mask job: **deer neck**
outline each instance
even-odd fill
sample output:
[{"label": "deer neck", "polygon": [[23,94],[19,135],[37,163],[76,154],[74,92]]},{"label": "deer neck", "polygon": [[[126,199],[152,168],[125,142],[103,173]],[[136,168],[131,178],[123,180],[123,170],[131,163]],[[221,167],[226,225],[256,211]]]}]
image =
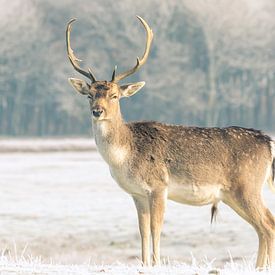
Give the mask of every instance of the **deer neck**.
[{"label": "deer neck", "polygon": [[120,113],[115,118],[108,120],[97,121],[93,121],[93,131],[96,143],[98,150],[106,162],[111,166],[117,167],[123,165],[129,158],[131,145],[130,147],[130,131],[123,119]]}]

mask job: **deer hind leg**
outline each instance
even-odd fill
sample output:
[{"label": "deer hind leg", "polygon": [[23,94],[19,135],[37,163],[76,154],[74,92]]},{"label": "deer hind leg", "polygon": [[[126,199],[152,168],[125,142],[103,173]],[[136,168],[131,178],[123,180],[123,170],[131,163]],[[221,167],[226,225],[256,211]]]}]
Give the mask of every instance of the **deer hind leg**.
[{"label": "deer hind leg", "polygon": [[138,215],[139,227],[141,237],[142,255],[142,261],[143,265],[150,266],[150,210],[149,201],[148,197],[137,196],[133,196],[133,200],[134,200]]},{"label": "deer hind leg", "polygon": [[260,228],[257,232],[259,237],[259,248],[257,262],[256,267],[260,268],[271,267],[275,265],[275,221],[273,216],[271,212],[265,206],[263,209],[263,216],[260,222],[261,222]]},{"label": "deer hind leg", "polygon": [[239,214],[243,218],[253,226],[258,234],[259,242],[258,254],[257,258],[256,267],[261,269],[263,268],[270,267],[275,264],[275,220],[269,209],[267,209],[262,200],[261,194],[255,190],[253,190],[253,194],[243,191],[237,192],[228,196],[224,201],[227,204]]},{"label": "deer hind leg", "polygon": [[151,224],[151,231],[153,247],[153,265],[156,265],[160,264],[160,237],[163,223],[164,215],[167,199],[167,191],[168,190],[165,189],[161,190],[153,191],[150,195],[149,201],[150,201]]}]

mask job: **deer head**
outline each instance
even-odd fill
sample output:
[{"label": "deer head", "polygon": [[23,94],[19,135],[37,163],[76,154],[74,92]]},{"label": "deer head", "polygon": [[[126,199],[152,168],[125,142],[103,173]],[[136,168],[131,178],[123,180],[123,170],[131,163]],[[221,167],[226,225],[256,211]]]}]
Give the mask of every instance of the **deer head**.
[{"label": "deer head", "polygon": [[136,65],[131,69],[116,76],[116,65],[115,67],[110,81],[98,81],[90,68],[86,71],[81,68],[79,64],[80,60],[75,56],[70,44],[70,39],[71,25],[76,19],[70,20],[67,26],[66,35],[67,52],[69,59],[75,70],[89,79],[90,83],[87,82],[80,79],[73,78],[69,78],[70,83],[76,91],[83,95],[87,96],[90,102],[90,107],[93,119],[97,121],[102,120],[108,120],[113,118],[119,111],[119,99],[123,97],[128,97],[133,95],[141,89],[145,84],[145,82],[130,83],[123,85],[119,85],[119,81],[135,73],[146,61],[148,57],[153,37],[153,33],[146,21],[137,15],[137,17],[145,28],[147,35],[146,46],[142,59],[137,58]]}]

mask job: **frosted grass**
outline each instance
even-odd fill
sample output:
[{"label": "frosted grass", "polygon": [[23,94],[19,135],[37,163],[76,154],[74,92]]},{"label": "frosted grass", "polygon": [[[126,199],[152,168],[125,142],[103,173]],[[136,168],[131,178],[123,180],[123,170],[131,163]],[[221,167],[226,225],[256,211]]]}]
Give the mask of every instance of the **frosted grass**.
[{"label": "frosted grass", "polygon": [[0,259],[0,271],[1,275],[16,274],[34,275],[41,274],[47,274],[64,275],[68,274],[73,275],[89,275],[93,274],[128,275],[138,274],[155,275],[174,275],[178,274],[191,275],[252,275],[256,274],[263,275],[269,275],[274,274],[275,270],[274,269],[259,271],[255,270],[254,265],[252,261],[241,264],[237,264],[232,261],[228,263],[227,262],[223,268],[216,268],[214,261],[209,262],[205,261],[202,265],[197,265],[195,258],[191,265],[175,262],[163,264],[161,266],[151,267],[143,267],[139,265],[128,265],[117,262],[117,263],[107,265],[101,264],[87,264],[77,265],[47,264],[42,262],[41,258],[36,258],[28,257],[26,258],[22,257],[18,259],[12,259],[3,255]]}]

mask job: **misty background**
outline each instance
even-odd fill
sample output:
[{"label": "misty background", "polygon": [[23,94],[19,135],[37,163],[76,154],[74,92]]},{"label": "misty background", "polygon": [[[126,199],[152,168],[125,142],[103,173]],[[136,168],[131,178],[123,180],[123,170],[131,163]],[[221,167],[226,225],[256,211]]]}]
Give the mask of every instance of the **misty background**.
[{"label": "misty background", "polygon": [[[156,120],[169,123],[204,126],[220,126],[237,125],[261,129],[275,136],[275,0],[56,0],[0,0],[0,231],[0,272],[12,265],[4,257],[15,257],[15,266],[22,271],[21,258],[24,264],[31,262],[29,270],[34,270],[34,263],[59,263],[72,265],[85,263],[94,264],[101,275],[104,264],[124,263],[137,265],[139,272],[140,242],[136,212],[133,201],[111,178],[108,166],[96,151],[96,144],[91,137],[92,131],[88,99],[76,93],[67,81],[69,77],[86,79],[75,71],[69,61],[66,52],[65,33],[67,22],[72,18],[78,18],[72,28],[71,43],[76,56],[84,61],[80,64],[85,69],[91,67],[98,80],[110,80],[114,66],[118,64],[118,73],[135,66],[137,56],[142,56],[146,39],[145,32],[136,15],[143,17],[153,29],[154,37],[151,52],[146,64],[134,75],[120,83],[146,81],[145,87],[133,97],[121,100],[122,112],[126,121],[137,120]],[[177,264],[186,263],[191,266],[226,267],[230,259],[234,272],[238,273],[235,263],[247,266],[249,270],[247,274],[253,273],[258,242],[256,231],[226,205],[220,204],[216,223],[210,226],[211,205],[199,208],[169,201],[162,233],[161,254],[166,264],[175,262],[180,273],[190,273]],[[267,206],[275,213],[274,195],[264,187],[263,193]],[[192,270],[193,274],[208,271]]]},{"label": "misty background", "polygon": [[119,72],[134,66],[136,57],[142,55],[145,44],[145,33],[135,15],[140,15],[148,22],[154,32],[154,39],[150,56],[146,64],[133,76],[128,78],[126,82],[145,81],[146,85],[141,92],[131,98],[122,100],[122,111],[126,120],[157,120],[170,123],[205,126],[218,126],[237,125],[262,129],[271,132],[275,131],[274,119],[275,115],[275,0],[172,0],[168,1],[146,0],[133,1],[85,0],[78,1],[68,0],[49,0],[45,1],[31,0],[0,0],[0,136],[87,136],[91,133],[89,108],[87,99],[76,94],[67,81],[68,77],[84,78],[74,71],[66,55],[65,42],[65,30],[67,22],[75,17],[79,20],[74,24],[71,36],[71,43],[77,57],[83,60],[82,68],[91,67],[99,80],[110,80],[114,65],[118,65]]}]

